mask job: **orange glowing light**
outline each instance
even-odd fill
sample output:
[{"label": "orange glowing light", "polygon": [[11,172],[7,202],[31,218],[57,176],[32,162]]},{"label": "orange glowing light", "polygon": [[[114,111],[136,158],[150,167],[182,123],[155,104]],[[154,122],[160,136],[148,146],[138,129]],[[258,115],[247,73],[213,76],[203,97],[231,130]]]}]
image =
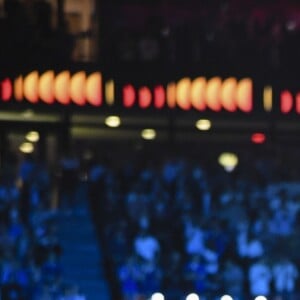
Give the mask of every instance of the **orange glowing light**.
[{"label": "orange glowing light", "polygon": [[293,97],[291,93],[288,91],[286,90],[282,92],[280,96],[280,106],[281,112],[285,114],[290,112],[292,110],[293,102]]},{"label": "orange glowing light", "polygon": [[134,87],[130,84],[128,84],[123,87],[123,103],[125,107],[130,107],[134,105],[135,99],[135,92]]},{"label": "orange glowing light", "polygon": [[154,91],[154,107],[158,109],[159,109],[163,107],[165,103],[165,91],[163,87],[164,86],[158,85],[160,86],[155,86]]},{"label": "orange glowing light", "polygon": [[102,103],[102,76],[100,72],[95,72],[88,76],[87,80],[86,81],[86,87],[85,85],[86,91],[86,96],[87,102],[95,106],[100,106]]},{"label": "orange glowing light", "polygon": [[70,102],[70,80],[71,76],[69,71],[63,71],[56,76],[55,81],[54,87],[55,95],[56,100],[60,103],[64,105],[68,105]]},{"label": "orange glowing light", "polygon": [[191,84],[191,80],[188,78],[183,78],[177,83],[176,94],[177,105],[182,109],[185,110],[189,110],[191,107],[190,96]]},{"label": "orange glowing light", "polygon": [[9,101],[11,99],[13,90],[12,83],[10,79],[9,78],[5,78],[1,83],[1,97],[3,101]]},{"label": "orange glowing light", "polygon": [[223,83],[221,91],[221,103],[224,109],[230,112],[233,112],[237,110],[236,99],[237,81],[236,79],[231,77],[231,78],[226,79]]},{"label": "orange glowing light", "polygon": [[201,111],[205,109],[206,107],[205,97],[206,85],[207,83],[205,78],[203,77],[199,77],[199,78],[194,79],[192,83],[190,96],[191,98],[191,103],[193,107]]},{"label": "orange glowing light", "polygon": [[83,71],[81,71],[76,73],[71,77],[70,88],[70,94],[72,101],[76,104],[80,106],[83,106],[86,102],[85,88],[86,80],[86,73]]},{"label": "orange glowing light", "polygon": [[265,134],[263,133],[254,133],[253,135],[252,133],[251,140],[252,142],[256,144],[261,144],[265,142],[266,138]]},{"label": "orange glowing light", "polygon": [[252,93],[253,88],[252,84],[252,80],[248,78],[243,78],[245,79],[240,80],[237,87],[237,105],[239,109],[245,112],[249,112],[252,110],[253,96],[253,91]]},{"label": "orange glowing light", "polygon": [[54,97],[54,71],[51,71],[51,70],[44,73],[40,76],[39,83],[39,98],[44,102],[48,104],[50,104],[54,103],[55,98]]},{"label": "orange glowing light", "polygon": [[141,87],[138,92],[139,96],[139,106],[142,108],[146,108],[150,106],[152,98],[151,92],[148,87],[144,87],[146,86],[142,87]]},{"label": "orange glowing light", "polygon": [[222,81],[220,77],[213,77],[215,78],[211,78],[208,82],[206,90],[206,99],[207,107],[214,111],[220,111],[222,107],[221,106],[220,97],[220,93],[222,85]]},{"label": "orange glowing light", "polygon": [[115,100],[115,92],[114,81],[112,80],[110,80],[105,83],[105,99],[107,104],[109,105],[113,105]]},{"label": "orange glowing light", "polygon": [[17,101],[19,101],[23,100],[23,77],[21,76],[19,76],[15,79],[14,84],[14,96]]},{"label": "orange glowing light", "polygon": [[296,96],[296,111],[299,115],[300,113],[300,93],[297,93]]},{"label": "orange glowing light", "polygon": [[24,85],[23,87],[24,91],[24,95],[27,100],[32,103],[37,103],[39,98],[38,91],[38,86],[39,76],[37,71],[33,71],[26,76],[24,80]]},{"label": "orange glowing light", "polygon": [[175,108],[176,104],[176,84],[173,82],[172,82],[167,85],[167,104],[169,108]]}]

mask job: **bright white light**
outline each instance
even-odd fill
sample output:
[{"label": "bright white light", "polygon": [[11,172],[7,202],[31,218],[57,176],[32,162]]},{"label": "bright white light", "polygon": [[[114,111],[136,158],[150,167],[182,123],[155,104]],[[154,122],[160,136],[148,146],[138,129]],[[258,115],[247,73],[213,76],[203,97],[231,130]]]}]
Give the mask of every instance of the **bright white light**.
[{"label": "bright white light", "polygon": [[268,299],[264,296],[258,296],[253,300],[266,300]]},{"label": "bright white light", "polygon": [[19,148],[19,150],[23,153],[24,153],[28,154],[33,152],[34,150],[34,145],[32,143],[26,142],[22,144],[21,144]]},{"label": "bright white light", "polygon": [[189,294],[186,298],[186,300],[200,300],[199,296],[197,295],[198,294],[193,293]]},{"label": "bright white light", "polygon": [[207,119],[199,119],[196,123],[196,128],[203,131],[209,130],[211,127],[211,121]]},{"label": "bright white light", "polygon": [[221,166],[223,166],[226,171],[229,172],[233,171],[235,167],[236,167],[238,163],[238,159],[237,155],[233,153],[226,152],[224,153],[223,153],[219,156],[218,161]]},{"label": "bright white light", "polygon": [[121,122],[120,118],[117,116],[108,116],[105,120],[105,124],[110,127],[116,127],[120,126]]},{"label": "bright white light", "polygon": [[39,133],[35,131],[31,131],[27,133],[25,137],[29,142],[33,142],[33,143],[38,141],[40,136],[39,137]]},{"label": "bright white light", "polygon": [[163,294],[161,293],[155,293],[151,296],[151,300],[164,300],[165,298]]},{"label": "bright white light", "polygon": [[156,131],[153,129],[145,129],[143,130],[142,130],[141,134],[142,138],[146,139],[147,140],[151,140],[155,138],[156,136]]},{"label": "bright white light", "polygon": [[233,298],[229,295],[224,295],[219,299],[222,300],[233,300]]}]

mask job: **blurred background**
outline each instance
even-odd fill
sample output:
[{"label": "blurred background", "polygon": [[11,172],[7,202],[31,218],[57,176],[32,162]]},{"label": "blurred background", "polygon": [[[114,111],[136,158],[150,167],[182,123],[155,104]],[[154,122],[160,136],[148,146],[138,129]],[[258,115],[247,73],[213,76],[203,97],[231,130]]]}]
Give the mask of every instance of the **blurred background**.
[{"label": "blurred background", "polygon": [[298,1],[178,0],[0,0],[0,277],[1,300],[20,299],[53,300],[82,299],[166,300],[265,299],[288,300],[299,299],[299,287],[300,177],[298,156],[300,141],[300,85],[298,76],[300,43],[300,5]]}]

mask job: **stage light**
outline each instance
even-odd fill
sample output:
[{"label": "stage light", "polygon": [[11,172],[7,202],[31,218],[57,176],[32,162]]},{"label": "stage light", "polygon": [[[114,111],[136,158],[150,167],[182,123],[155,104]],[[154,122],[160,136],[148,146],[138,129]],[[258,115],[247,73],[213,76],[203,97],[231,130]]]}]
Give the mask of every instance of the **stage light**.
[{"label": "stage light", "polygon": [[221,154],[218,159],[219,164],[228,172],[230,172],[234,170],[238,163],[238,158],[236,154],[227,152],[225,152]]},{"label": "stage light", "polygon": [[200,300],[200,298],[196,293],[192,293],[188,295],[187,294],[186,300]]},{"label": "stage light", "polygon": [[233,298],[229,295],[224,295],[219,299],[222,300],[233,300]]},{"label": "stage light", "polygon": [[28,141],[33,143],[39,141],[39,139],[40,137],[38,132],[36,131],[31,131],[27,133],[25,137]]},{"label": "stage light", "polygon": [[21,144],[19,148],[19,150],[23,153],[28,154],[33,152],[34,150],[34,146],[33,144],[28,142],[25,142]]},{"label": "stage light", "polygon": [[120,118],[117,116],[108,116],[105,120],[105,124],[109,127],[116,127],[120,126],[121,122]]},{"label": "stage light", "polygon": [[164,300],[165,298],[163,294],[161,293],[154,293],[151,297],[150,299],[153,300]]},{"label": "stage light", "polygon": [[268,299],[264,296],[257,296],[257,298],[256,296],[254,300],[266,300]]},{"label": "stage light", "polygon": [[147,140],[151,140],[155,139],[156,135],[156,131],[153,129],[148,128],[143,130],[142,130],[141,134],[142,138]]},{"label": "stage light", "polygon": [[196,123],[196,128],[203,131],[209,130],[211,127],[211,121],[207,119],[199,119]]},{"label": "stage light", "polygon": [[264,133],[261,133],[257,132],[259,133],[253,133],[251,137],[251,141],[256,144],[261,144],[265,142],[266,138],[266,137]]}]

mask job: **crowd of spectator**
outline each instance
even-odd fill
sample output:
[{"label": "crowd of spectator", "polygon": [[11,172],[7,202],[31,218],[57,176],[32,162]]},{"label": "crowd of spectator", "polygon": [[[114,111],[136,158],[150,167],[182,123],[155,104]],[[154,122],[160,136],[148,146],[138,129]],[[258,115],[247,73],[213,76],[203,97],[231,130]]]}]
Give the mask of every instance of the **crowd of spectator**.
[{"label": "crowd of spectator", "polygon": [[195,292],[203,299],[220,299],[221,295],[228,294],[239,300],[253,299],[262,294],[270,299],[290,300],[299,298],[299,263],[300,204],[299,171],[295,165],[281,164],[270,157],[261,158],[248,156],[235,170],[229,173],[213,164],[202,163],[199,159],[186,156],[160,158],[152,156],[142,162],[128,158],[120,164],[93,162],[89,171],[90,193],[91,200],[98,209],[97,223],[102,234],[102,243],[109,271],[108,276],[114,292],[120,291],[115,298],[124,300],[147,299],[155,292],[163,293],[166,299],[182,299],[191,292]]},{"label": "crowd of spectator", "polygon": [[52,178],[49,168],[29,155],[20,161],[13,154],[1,161],[0,178],[0,300],[81,300],[86,299],[79,294],[77,283],[69,282],[64,277],[64,267],[61,261],[61,255],[64,250],[58,237],[58,221],[59,211],[53,210],[52,203]]}]

